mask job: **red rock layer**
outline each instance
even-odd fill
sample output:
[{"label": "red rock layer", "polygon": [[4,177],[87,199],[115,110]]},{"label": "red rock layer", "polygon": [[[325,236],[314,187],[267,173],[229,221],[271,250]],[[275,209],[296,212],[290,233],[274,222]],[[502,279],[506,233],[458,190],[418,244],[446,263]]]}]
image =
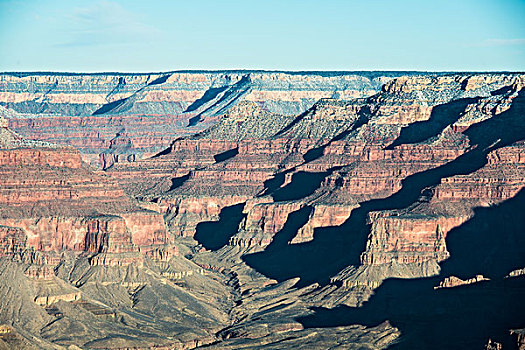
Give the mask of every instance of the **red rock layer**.
[{"label": "red rock layer", "polygon": [[[246,247],[267,245],[283,226],[290,213],[306,205],[313,206],[313,211],[308,221],[298,232],[292,243],[304,242],[313,239],[314,228],[342,224],[360,202],[387,197],[398,191],[407,176],[440,166],[455,159],[469,149],[469,140],[462,132],[472,125],[509,109],[515,94],[490,95],[491,91],[515,85],[520,78],[516,76],[494,75],[467,76],[455,75],[432,77],[408,77],[393,80],[383,88],[383,92],[371,98],[350,101],[322,100],[306,113],[289,120],[274,114],[264,114],[249,105],[242,105],[212,128],[192,138],[176,140],[165,155],[127,165],[117,165],[108,172],[122,183],[131,194],[165,203],[172,232],[181,235],[192,235],[199,221],[217,220],[221,208],[245,201],[246,219],[240,223],[238,234],[231,238],[230,244]],[[420,206],[418,211],[376,213],[371,216],[372,229],[366,251],[362,255],[362,264],[419,263],[431,260],[441,261],[447,257],[445,242],[447,232],[469,218],[471,207],[476,204],[490,205],[513,196],[523,185],[521,146],[517,145],[490,153],[488,165],[474,174],[446,178],[436,187],[430,203],[425,210]],[[455,121],[424,142],[400,144],[392,149],[386,147],[399,137],[403,127],[431,118],[434,107],[472,96],[479,96],[457,113]],[[281,188],[291,183],[297,171],[327,173],[318,188],[301,199],[289,201],[276,201],[269,196],[260,196],[265,190],[264,183],[281,172],[284,179]],[[320,145],[318,157],[306,161],[302,156]],[[230,158],[216,162],[214,157],[235,149]],[[455,201],[461,203],[447,211],[442,208]],[[261,118],[262,128],[253,121],[253,116]],[[365,118],[364,122],[356,127],[356,122]]]},{"label": "red rock layer", "polygon": [[[449,255],[446,249],[445,238],[448,231],[464,222],[468,218],[458,217],[433,217],[422,215],[407,215],[400,217],[390,216],[371,218],[372,222],[371,233],[368,239],[366,250],[361,257],[362,264],[369,265],[389,264],[393,261],[400,263],[419,263],[431,260],[441,261],[449,257]],[[384,215],[384,213],[379,213],[379,215]]]},{"label": "red rock layer", "polygon": [[160,208],[167,218],[170,234],[177,236],[185,236],[193,237],[196,231],[196,227],[200,222],[211,221],[216,221],[221,210],[226,207],[244,202],[249,197],[236,196],[206,197],[179,196],[170,198],[164,198],[159,201]]},{"label": "red rock layer", "polygon": [[314,206],[313,212],[310,215],[308,222],[300,228],[295,236],[290,243],[294,244],[297,243],[302,243],[313,240],[313,238],[315,228],[334,226],[338,226],[344,223],[351,213],[354,207],[347,205],[336,205],[338,204],[330,205],[319,204]]},{"label": "red rock layer", "polygon": [[231,238],[229,244],[245,247],[260,246],[265,246],[271,243],[273,236],[282,229],[288,218],[289,214],[301,208],[303,204],[299,202],[292,202],[290,203],[258,203],[252,204],[246,209],[247,213],[247,217],[240,225],[238,234]]},{"label": "red rock layer", "polygon": [[487,205],[493,204],[513,197],[525,184],[524,178],[525,170],[525,145],[524,144],[501,148],[489,153],[488,160],[488,164],[478,171],[470,175],[458,176],[443,179],[440,185],[435,189],[435,201],[448,201],[475,200]]},{"label": "red rock layer", "polygon": [[[269,110],[291,115],[301,113],[319,99],[336,94],[342,98],[352,98],[372,95],[380,89],[382,83],[389,80],[394,73],[386,75],[349,73],[331,76],[315,74],[292,74],[272,72],[182,72],[154,74],[80,74],[76,75],[58,74],[0,74],[0,104],[16,111],[10,116],[10,126],[28,138],[70,145],[82,150],[85,161],[106,168],[115,163],[133,161],[160,151],[174,139],[200,131],[213,123],[240,100],[251,101]],[[117,148],[110,143],[123,129],[128,133],[129,141],[125,148]],[[194,116],[199,122],[189,122]]]},{"label": "red rock layer", "polygon": [[[4,148],[0,150],[0,175],[2,179],[0,186],[0,251],[2,255],[13,255],[29,248],[48,253],[63,251],[73,251],[105,255],[92,259],[92,263],[117,264],[127,264],[141,261],[140,248],[151,253],[151,257],[167,255],[163,253],[154,251],[164,247],[168,241],[165,225],[161,214],[141,208],[120,189],[114,180],[106,176],[97,175],[83,164],[79,152],[71,148],[55,147],[40,147],[38,143],[22,142],[13,134],[4,130]],[[14,148],[5,143],[15,139]]]},{"label": "red rock layer", "polygon": [[[461,224],[470,218],[472,214],[471,209],[477,206],[490,206],[511,198],[517,194],[525,185],[525,148],[523,144],[519,144],[502,148],[489,153],[487,165],[472,174],[466,175],[458,175],[442,179],[440,184],[433,189],[433,195],[427,208],[422,210],[415,208],[412,213],[394,212],[378,212],[371,216],[372,227],[366,250],[363,254],[361,260],[364,265],[391,263],[392,259],[401,262],[418,262],[430,260],[440,261],[448,257],[445,244],[446,235],[453,228]],[[445,210],[446,214],[438,214]]]}]

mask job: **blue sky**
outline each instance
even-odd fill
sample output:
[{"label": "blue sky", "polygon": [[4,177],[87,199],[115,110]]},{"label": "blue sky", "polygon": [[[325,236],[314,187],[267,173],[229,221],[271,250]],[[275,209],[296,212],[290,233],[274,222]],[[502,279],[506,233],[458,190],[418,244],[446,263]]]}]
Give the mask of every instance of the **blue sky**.
[{"label": "blue sky", "polygon": [[125,0],[0,0],[0,71],[60,71],[83,72],[111,71],[142,72],[196,69],[335,70],[374,70],[481,71],[500,70],[525,71],[525,0],[418,0],[358,0],[278,0],[243,1],[225,0]]}]

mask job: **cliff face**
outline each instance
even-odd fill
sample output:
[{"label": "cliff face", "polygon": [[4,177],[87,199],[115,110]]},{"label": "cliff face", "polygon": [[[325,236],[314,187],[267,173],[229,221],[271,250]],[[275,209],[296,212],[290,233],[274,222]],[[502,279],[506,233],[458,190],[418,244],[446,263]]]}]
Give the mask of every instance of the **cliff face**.
[{"label": "cliff face", "polygon": [[[195,237],[209,252],[196,254],[194,260],[207,268],[235,270],[239,275],[245,274],[246,289],[250,285],[248,267],[280,282],[299,275],[301,287],[316,282],[324,287],[309,301],[321,306],[344,304],[354,306],[369,298],[373,289],[380,287],[386,278],[426,278],[440,275],[440,265],[453,255],[447,244],[448,235],[473,219],[476,207],[492,207],[515,197],[525,184],[525,173],[522,164],[524,148],[522,75],[480,74],[471,76],[461,75],[403,77],[387,82],[379,93],[374,96],[343,101],[339,99],[322,99],[300,115],[292,116],[266,111],[256,104],[245,101],[232,108],[213,126],[193,136],[175,140],[168,149],[156,157],[131,164],[118,164],[108,171],[132,195],[159,203],[174,234]],[[238,216],[230,214],[233,207],[242,209]],[[475,278],[477,273],[462,278],[467,281]],[[236,229],[231,229],[231,220],[235,220]]]},{"label": "cliff face", "polygon": [[[154,199],[168,213],[173,227],[185,227],[183,235],[191,235],[198,222],[216,219],[220,209],[237,203],[246,202],[244,210],[247,217],[239,227],[239,239],[232,238],[232,242],[262,242],[263,246],[271,242],[271,237],[281,230],[288,214],[308,205],[314,208],[309,220],[290,241],[295,242],[311,241],[316,227],[342,225],[360,203],[391,196],[402,189],[404,178],[441,167],[463,155],[472,146],[468,137],[463,132],[471,126],[505,112],[517,97],[522,77],[505,75],[456,76],[398,78],[386,84],[382,92],[372,97],[348,102],[332,99],[321,100],[305,113],[291,117],[265,111],[255,104],[246,101],[232,108],[218,123],[195,136],[176,140],[164,154],[148,160],[115,166],[107,173],[119,180],[130,193],[141,198]],[[377,230],[381,238],[372,238],[362,259],[365,264],[390,263],[394,258],[403,263],[445,259],[447,255],[444,243],[446,232],[469,218],[469,209],[476,204],[490,205],[512,197],[524,185],[520,159],[521,145],[517,144],[495,149],[487,155],[487,164],[470,174],[439,177],[439,183],[429,183],[432,199],[423,212],[406,215],[407,223],[403,224],[403,217],[395,213],[396,224],[388,224],[389,213],[375,214],[370,217],[373,236]],[[196,209],[190,214],[187,203],[195,198],[214,205],[214,211]],[[380,249],[386,249],[391,258],[378,258]],[[466,202],[444,210],[449,201]],[[415,248],[428,240],[428,248]],[[392,232],[405,232],[407,236],[398,237]],[[497,95],[492,92],[510,89]],[[293,205],[279,203],[294,201]],[[429,232],[417,236],[418,231]],[[381,223],[374,222],[380,216]]]},{"label": "cliff face", "polygon": [[[141,208],[121,190],[115,181],[104,175],[97,175],[82,162],[79,152],[72,148],[25,140],[4,126],[1,130],[0,171],[2,182],[0,186],[0,225],[4,226],[2,251],[6,254],[13,254],[29,248],[52,253],[67,251],[91,253],[136,253],[135,258],[139,259],[139,248],[145,249],[149,246],[166,244],[168,239],[162,215]],[[136,261],[128,258],[127,263]]]},{"label": "cliff face", "polygon": [[330,97],[347,99],[372,95],[378,91],[384,82],[398,75],[394,73],[297,73],[234,71],[230,72],[182,72],[151,74],[44,74],[35,73],[0,74],[0,106],[7,108],[10,127],[25,137],[74,146],[82,152],[84,160],[95,166],[107,168],[118,162],[128,162],[157,153],[169,145],[176,137],[192,134],[204,129],[240,101],[251,101],[268,111],[286,115],[293,115],[303,112],[321,98]]},{"label": "cliff face", "polygon": [[[7,288],[4,292],[15,304],[31,305],[22,314],[39,314],[37,321],[26,320],[8,332],[30,332],[52,343],[104,348],[189,348],[206,344],[220,348],[294,347],[299,345],[386,348],[402,333],[417,335],[400,339],[409,348],[483,347],[489,337],[499,343],[513,342],[509,329],[522,329],[524,256],[523,189],[525,185],[525,76],[518,74],[371,74],[300,74],[240,72],[133,75],[4,75],[3,112],[12,126],[43,135],[39,141],[28,141],[7,129],[8,123],[0,118],[0,252],[6,262],[0,276],[23,275],[17,284],[31,286],[20,297]],[[105,171],[93,171],[81,160],[87,154],[98,155]],[[85,309],[90,313],[78,335],[63,338],[64,332],[85,316]],[[78,145],[84,154],[66,146],[54,146],[42,140],[53,140]],[[158,152],[145,160],[139,156],[148,152]],[[5,315],[17,310],[4,306]],[[49,328],[49,316],[57,318]],[[437,331],[429,335],[428,325]]]},{"label": "cliff face", "polygon": [[[7,124],[1,118],[0,139],[0,294],[0,346],[4,348],[37,348],[53,349],[71,346],[89,346],[119,349],[124,342],[127,347],[138,348],[163,347],[180,349],[202,345],[213,341],[212,336],[228,318],[225,311],[229,306],[229,291],[221,276],[207,277],[202,269],[183,258],[167,230],[162,214],[144,207],[158,210],[154,205],[140,202],[126,195],[114,180],[103,174],[97,174],[82,161],[79,152],[73,148],[24,139],[7,128]],[[159,323],[158,303],[164,303],[161,319],[165,320],[184,319],[183,324]],[[149,327],[149,335],[145,337],[139,329]],[[176,285],[183,282],[188,290]],[[211,288],[208,293],[201,289]]]}]

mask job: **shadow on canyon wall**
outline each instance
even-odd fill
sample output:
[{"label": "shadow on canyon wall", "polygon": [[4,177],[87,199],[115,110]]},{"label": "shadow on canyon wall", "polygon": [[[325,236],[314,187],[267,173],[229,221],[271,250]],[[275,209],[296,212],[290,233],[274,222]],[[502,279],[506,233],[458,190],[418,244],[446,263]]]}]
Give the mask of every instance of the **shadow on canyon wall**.
[{"label": "shadow on canyon wall", "polygon": [[[447,247],[452,257],[442,263],[440,275],[436,277],[407,280],[399,279],[388,279],[378,288],[368,302],[358,308],[342,306],[333,309],[315,308],[315,314],[298,320],[306,327],[326,327],[356,324],[375,326],[386,320],[401,330],[402,338],[391,349],[482,349],[490,338],[502,343],[505,349],[515,349],[515,341],[509,334],[508,329],[525,327],[525,276],[504,278],[511,271],[525,266],[525,216],[521,215],[525,209],[525,189],[516,196],[497,206],[490,208],[476,208],[474,217],[462,225],[450,231],[447,238]],[[451,288],[434,289],[444,278],[452,275],[465,279],[471,278],[478,274],[482,274],[491,280],[470,285]]]},{"label": "shadow on canyon wall", "polygon": [[[280,266],[289,266],[292,262],[302,267],[292,274],[287,273],[285,269],[271,269],[266,259],[276,259],[265,251],[244,256],[243,259],[253,268],[271,278],[281,281],[300,276],[299,287],[313,283],[328,284],[330,277],[349,265],[360,265],[360,254],[365,250],[369,229],[367,218],[371,211],[403,209],[416,202],[426,188],[438,185],[442,178],[458,175],[467,175],[483,167],[487,162],[487,154],[493,150],[509,145],[517,141],[525,139],[525,122],[522,117],[525,113],[524,93],[514,99],[510,109],[492,118],[474,125],[465,131],[473,146],[462,155],[444,165],[409,176],[402,181],[402,189],[386,198],[375,199],[360,203],[360,207],[353,210],[350,216],[342,225],[315,229],[313,241],[291,245],[282,243],[281,247]],[[275,200],[288,200],[304,197],[304,193],[312,193],[326,175],[322,173],[299,172],[292,177],[292,182],[286,186],[275,191],[273,195]],[[287,220],[293,220],[292,216]]]},{"label": "shadow on canyon wall", "polygon": [[306,152],[303,156],[304,164],[309,163],[323,156],[325,149],[333,143],[342,140],[353,132],[357,130],[367,123],[370,119],[370,113],[371,115],[370,107],[364,106],[358,113],[358,118],[350,128],[338,134],[328,142],[325,144],[311,149]]},{"label": "shadow on canyon wall", "polygon": [[212,101],[217,98],[218,95],[229,88],[229,86],[223,86],[221,87],[213,88],[209,88],[200,98],[195,101],[189,106],[187,108],[184,112],[185,113],[192,112],[196,110],[205,104]]},{"label": "shadow on canyon wall", "polygon": [[214,159],[216,163],[224,162],[225,161],[234,157],[239,153],[238,148],[238,147],[231,149],[226,151],[219,154],[214,155]]},{"label": "shadow on canyon wall", "polygon": [[[315,314],[300,320],[306,327],[322,327],[352,324],[376,325],[387,319],[402,330],[403,338],[394,348],[412,349],[417,348],[439,349],[446,348],[482,348],[489,336],[511,348],[513,343],[508,333],[509,328],[525,327],[525,277],[505,279],[501,278],[513,269],[525,266],[525,224],[521,214],[525,208],[525,192],[521,191],[517,196],[501,205],[492,208],[476,209],[473,219],[448,234],[447,245],[452,257],[444,263],[439,277],[413,280],[389,279],[377,290],[375,295],[361,308],[340,307],[333,310],[317,309]],[[365,250],[369,229],[366,218],[371,211],[401,209],[406,208],[418,200],[425,189],[439,184],[442,178],[472,173],[486,165],[489,152],[525,139],[525,109],[524,92],[520,92],[513,102],[510,109],[492,118],[473,125],[465,132],[472,146],[464,154],[444,165],[409,176],[402,181],[402,189],[386,198],[370,200],[361,204],[342,225],[315,229],[313,241],[294,245],[288,243],[306,221],[311,210],[308,206],[290,214],[284,227],[265,251],[243,256],[245,263],[267,276],[281,281],[300,276],[299,287],[316,282],[322,285],[329,283],[329,278],[347,266],[360,264],[360,255]],[[443,128],[459,117],[467,101],[441,107],[454,113],[428,129],[425,123],[418,124],[419,131],[412,129],[411,134],[432,137],[436,134],[438,125]],[[446,276],[454,275],[470,279],[480,272],[493,280],[468,286],[434,290],[435,286]],[[293,177],[289,189],[298,189],[298,194],[318,182],[318,173],[310,176]],[[288,193],[285,199],[298,197]],[[416,141],[406,136],[406,141]]]},{"label": "shadow on canyon wall", "polygon": [[243,213],[245,203],[241,203],[223,208],[219,214],[219,220],[210,222],[202,222],[197,225],[196,229],[196,233],[194,237],[206,249],[215,251],[228,244],[230,237],[237,233],[238,227],[241,221],[246,216]]},{"label": "shadow on canyon wall", "polygon": [[429,119],[424,121],[415,122],[401,129],[401,132],[398,138],[385,149],[392,149],[403,144],[412,144],[422,142],[433,137],[437,137],[442,132],[444,128],[458,120],[468,105],[476,102],[479,98],[464,98],[440,105],[433,108]]},{"label": "shadow on canyon wall", "polygon": [[300,171],[293,174],[291,182],[284,186],[274,191],[271,195],[274,201],[278,202],[283,201],[289,201],[301,199],[313,194],[327,176],[335,170],[330,169],[325,172],[308,172]]},{"label": "shadow on canyon wall", "polygon": [[191,172],[186,173],[188,174],[182,176],[176,177],[171,179],[171,185],[168,191],[171,191],[183,185],[186,181],[190,179],[191,175]]},{"label": "shadow on canyon wall", "polygon": [[210,104],[195,116],[188,120],[188,127],[194,126],[201,122],[204,115],[213,111],[214,108],[220,108],[215,114],[220,114],[225,112],[229,106],[231,106],[234,102],[238,100],[239,96],[248,91],[250,79],[249,74],[243,76],[240,80],[233,84],[218,88],[211,88],[207,91],[204,94],[201,98],[193,103],[185,112],[195,111],[206,104]]},{"label": "shadow on canyon wall", "polygon": [[[295,200],[306,197],[310,195],[317,190],[326,177],[330,175],[334,172],[340,170],[343,166],[337,166],[326,170],[325,172],[310,172],[300,171],[292,175],[292,181],[283,187],[281,187],[284,183],[286,174],[294,172],[296,167],[291,168],[276,174],[270,179],[264,182],[264,191],[262,195],[266,195],[271,194],[274,201],[284,201]],[[305,165],[318,159],[323,156],[325,149],[332,143],[341,140],[364,125],[368,123],[370,115],[370,109],[366,106],[358,114],[358,118],[350,128],[341,132],[325,144],[308,150],[303,156],[304,162],[300,165]],[[291,128],[297,121],[296,119],[286,127]],[[303,117],[307,112],[297,118]]]}]

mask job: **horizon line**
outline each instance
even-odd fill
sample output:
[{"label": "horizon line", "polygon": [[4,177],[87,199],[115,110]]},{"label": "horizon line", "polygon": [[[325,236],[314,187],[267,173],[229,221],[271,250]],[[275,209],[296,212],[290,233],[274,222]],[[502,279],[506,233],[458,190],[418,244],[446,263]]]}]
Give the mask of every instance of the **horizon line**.
[{"label": "horizon line", "polygon": [[46,74],[63,75],[140,75],[163,74],[188,73],[217,73],[221,72],[234,73],[273,73],[298,74],[317,74],[321,73],[328,74],[348,74],[371,73],[402,73],[425,74],[452,74],[456,73],[479,74],[503,74],[507,73],[516,74],[525,74],[525,71],[499,70],[408,70],[318,70],[282,70],[278,69],[274,70],[266,69],[241,69],[188,69],[161,71],[70,71],[35,70],[19,71],[4,71],[0,72],[1,75],[42,75]]}]

